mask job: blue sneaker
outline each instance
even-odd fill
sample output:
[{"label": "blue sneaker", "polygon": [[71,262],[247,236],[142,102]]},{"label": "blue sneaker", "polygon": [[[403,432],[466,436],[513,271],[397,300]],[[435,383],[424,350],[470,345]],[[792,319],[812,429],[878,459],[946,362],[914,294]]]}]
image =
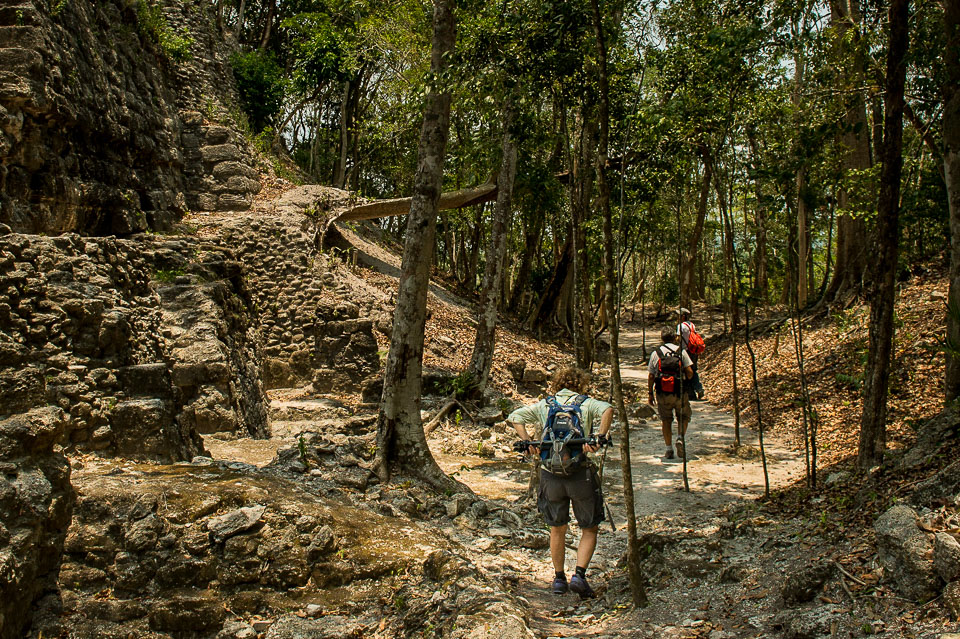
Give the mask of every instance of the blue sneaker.
[{"label": "blue sneaker", "polygon": [[553,594],[561,595],[566,593],[569,589],[567,580],[565,576],[556,576],[553,582],[552,588]]},{"label": "blue sneaker", "polygon": [[576,574],[570,579],[569,589],[579,595],[581,599],[587,599],[594,598],[595,594],[593,590],[589,585],[584,577]]}]

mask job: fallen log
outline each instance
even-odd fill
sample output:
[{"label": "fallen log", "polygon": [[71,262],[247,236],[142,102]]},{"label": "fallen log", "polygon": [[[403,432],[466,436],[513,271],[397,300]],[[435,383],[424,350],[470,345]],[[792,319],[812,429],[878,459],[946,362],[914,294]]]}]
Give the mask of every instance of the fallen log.
[{"label": "fallen log", "polygon": [[[337,217],[334,221],[344,221],[367,220],[393,216],[406,215],[409,211],[412,200],[410,197],[376,201],[352,207]],[[441,194],[438,204],[438,210],[446,210],[465,207],[495,200],[497,196],[497,184],[492,181],[479,186],[445,193]]]}]

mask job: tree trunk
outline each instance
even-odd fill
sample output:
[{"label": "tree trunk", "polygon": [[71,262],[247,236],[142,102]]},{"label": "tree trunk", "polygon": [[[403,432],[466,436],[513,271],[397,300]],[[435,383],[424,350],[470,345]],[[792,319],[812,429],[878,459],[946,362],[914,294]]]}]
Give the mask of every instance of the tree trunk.
[{"label": "tree trunk", "polygon": [[551,277],[534,311],[526,323],[533,330],[543,327],[550,319],[558,308],[566,283],[569,278],[573,257],[573,249],[572,234],[568,228],[567,238],[561,249]]},{"label": "tree trunk", "polygon": [[703,164],[703,178],[698,201],[697,216],[693,231],[688,238],[686,254],[682,257],[680,280],[680,295],[681,305],[690,308],[692,295],[696,290],[694,280],[696,262],[702,234],[705,223],[713,172],[712,159],[710,149],[705,145],[700,145],[698,151]]},{"label": "tree trunk", "polygon": [[242,39],[242,35],[244,24],[246,5],[247,0],[241,0],[239,7],[237,25],[237,39],[240,40]]},{"label": "tree trunk", "polygon": [[889,12],[890,33],[887,59],[882,166],[875,239],[870,245],[874,261],[868,294],[871,310],[867,367],[865,371],[863,407],[858,457],[858,465],[864,470],[882,463],[886,441],[885,428],[888,387],[894,328],[893,323],[896,277],[899,241],[899,207],[902,164],[902,141],[905,70],[905,57],[908,45],[908,20],[909,0],[891,0]]},{"label": "tree trunk", "polygon": [[[836,262],[833,279],[826,292],[826,299],[833,301],[861,294],[867,262],[867,234],[865,222],[849,213],[853,209],[872,208],[872,203],[860,201],[844,188],[840,193],[839,202],[842,213],[838,221],[837,232]],[[869,137],[865,97],[860,89],[850,90],[845,113],[842,141],[847,150],[841,165],[845,174],[869,169],[871,165]],[[859,0],[849,0],[847,7],[836,0],[831,0],[832,21],[836,28],[836,42],[844,43],[851,28],[859,26],[861,20]],[[864,53],[856,52],[851,55],[851,61],[846,70],[847,84],[853,87],[861,87],[865,74]]]},{"label": "tree trunk", "polygon": [[340,130],[339,153],[336,163],[334,182],[335,187],[343,190],[346,180],[346,166],[349,147],[349,133],[351,113],[351,83],[348,79],[343,86],[342,99],[340,117]]},{"label": "tree trunk", "polygon": [[620,443],[624,498],[626,510],[628,551],[627,565],[634,605],[643,606],[647,601],[640,564],[640,551],[637,533],[630,454],[629,424],[623,396],[619,354],[619,319],[616,306],[618,283],[615,270],[613,225],[610,207],[610,188],[606,173],[609,133],[609,88],[607,74],[607,50],[602,21],[598,0],[592,0],[598,59],[600,87],[599,123],[600,127],[597,158],[598,206],[603,213],[605,302],[610,332],[611,352],[611,387],[621,426]]},{"label": "tree trunk", "polygon": [[[396,463],[402,470],[414,473],[440,489],[463,490],[461,485],[445,475],[436,463],[426,443],[420,412],[422,381],[422,363],[431,252],[422,249],[433,245],[437,218],[436,207],[440,194],[449,128],[451,95],[448,89],[441,94],[434,89],[427,95],[419,145],[418,163],[406,234],[390,347],[384,374],[384,386],[377,427],[377,447],[376,470],[382,481],[389,481],[391,463]],[[442,76],[455,43],[454,0],[434,0],[431,70],[435,76]]]},{"label": "tree trunk", "polygon": [[943,104],[944,171],[949,206],[951,239],[949,304],[947,314],[947,350],[946,354],[945,391],[946,400],[951,401],[960,396],[960,0],[944,0],[944,22],[947,46],[944,51],[946,77],[943,87]]},{"label": "tree trunk", "polygon": [[277,0],[269,0],[269,7],[259,45],[259,49],[264,50],[267,48],[271,35],[276,13],[276,6]]},{"label": "tree trunk", "polygon": [[485,207],[482,205],[475,207],[476,213],[472,230],[470,245],[470,252],[467,261],[467,271],[465,282],[468,291],[475,291],[477,284],[477,277],[479,266],[480,247],[482,243],[483,235],[483,218]]},{"label": "tree trunk", "polygon": [[807,261],[809,249],[808,206],[805,198],[806,182],[806,167],[801,167],[796,176],[797,200],[797,289],[796,293],[797,304],[801,309],[806,307],[809,288],[808,284]]},{"label": "tree trunk", "polygon": [[595,157],[597,141],[597,126],[596,115],[590,105],[583,104],[578,121],[579,129],[575,151],[572,155],[571,178],[571,212],[574,241],[574,269],[575,275],[573,300],[577,310],[574,326],[575,356],[577,366],[585,370],[592,369],[594,354],[590,292],[589,256],[586,239],[586,223],[592,200]]},{"label": "tree trunk", "polygon": [[505,244],[511,216],[513,190],[517,161],[517,145],[511,130],[515,119],[515,111],[512,100],[508,98],[503,119],[504,128],[502,145],[503,157],[498,182],[498,197],[495,207],[488,246],[483,284],[480,299],[481,312],[469,368],[478,392],[482,394],[486,388],[493,360],[498,311],[503,279]]},{"label": "tree trunk", "polygon": [[527,288],[534,258],[543,232],[545,217],[543,210],[537,205],[533,213],[533,218],[528,220],[524,232],[524,249],[514,285],[509,300],[509,308],[519,310],[523,294]]}]

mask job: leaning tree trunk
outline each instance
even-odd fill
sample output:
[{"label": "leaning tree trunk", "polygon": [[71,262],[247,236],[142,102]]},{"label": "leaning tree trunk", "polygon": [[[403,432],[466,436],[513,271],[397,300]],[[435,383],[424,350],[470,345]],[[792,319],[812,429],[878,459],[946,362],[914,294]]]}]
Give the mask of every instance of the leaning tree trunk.
[{"label": "leaning tree trunk", "polygon": [[951,401],[960,396],[960,0],[944,0],[944,21],[947,45],[944,51],[944,64],[947,76],[943,86],[944,99],[943,126],[944,152],[944,169],[950,216],[951,247],[949,303],[947,313],[946,388],[946,400]]},{"label": "leaning tree trunk", "polygon": [[546,325],[557,310],[566,285],[570,276],[573,257],[573,245],[572,234],[568,228],[567,239],[561,248],[554,267],[553,272],[537,305],[527,321],[528,328],[535,330]]},{"label": "leaning tree trunk", "polygon": [[502,286],[506,237],[511,215],[513,190],[517,161],[517,146],[512,130],[516,110],[508,97],[504,117],[504,128],[502,145],[503,157],[498,182],[498,195],[489,240],[482,290],[480,297],[481,312],[472,355],[469,366],[477,391],[482,394],[487,385],[493,359],[499,302]]},{"label": "leaning tree trunk", "polygon": [[622,428],[620,445],[623,486],[627,523],[627,566],[633,602],[638,606],[644,605],[647,600],[641,566],[640,547],[637,532],[630,453],[629,424],[623,394],[619,354],[619,320],[616,291],[619,287],[615,268],[613,227],[610,206],[610,187],[606,172],[609,134],[609,85],[607,75],[607,50],[598,0],[592,0],[598,59],[600,90],[599,120],[600,128],[597,158],[598,205],[603,215],[604,250],[603,254],[605,290],[604,301],[609,324],[611,348],[610,359],[613,398]]},{"label": "leaning tree trunk", "polygon": [[[383,392],[378,420],[376,470],[382,481],[389,481],[391,463],[396,463],[403,470],[417,474],[434,486],[443,489],[463,489],[458,483],[446,476],[436,463],[426,444],[420,412],[422,362],[427,298],[432,252],[423,248],[433,246],[436,229],[437,204],[440,194],[449,128],[451,95],[449,90],[439,93],[433,89],[427,96],[419,146],[418,163],[406,234],[390,347],[385,369]],[[438,78],[448,66],[448,59],[455,45],[454,0],[434,0],[431,72]]]},{"label": "leaning tree trunk", "polygon": [[902,165],[902,138],[905,73],[905,57],[908,45],[908,18],[909,0],[891,0],[889,12],[890,33],[887,60],[882,167],[875,240],[872,244],[874,259],[869,290],[871,313],[869,331],[868,359],[865,374],[863,407],[858,457],[858,465],[863,469],[868,469],[882,462],[886,443],[885,428],[888,388],[894,327],[893,322],[899,238],[899,206]]}]

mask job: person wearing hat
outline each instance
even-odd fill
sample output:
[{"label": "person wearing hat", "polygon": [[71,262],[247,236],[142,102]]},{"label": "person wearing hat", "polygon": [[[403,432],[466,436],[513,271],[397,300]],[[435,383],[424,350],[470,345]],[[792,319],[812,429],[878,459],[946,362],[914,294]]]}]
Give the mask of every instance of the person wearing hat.
[{"label": "person wearing hat", "polygon": [[704,396],[704,388],[699,377],[698,370],[698,365],[699,353],[693,353],[689,352],[689,340],[691,331],[696,331],[695,326],[691,320],[691,311],[684,307],[679,310],[679,323],[677,329],[677,333],[680,337],[680,344],[683,350],[687,352],[692,360],[693,377],[691,381],[692,392],[690,397],[695,401],[703,400]]}]

